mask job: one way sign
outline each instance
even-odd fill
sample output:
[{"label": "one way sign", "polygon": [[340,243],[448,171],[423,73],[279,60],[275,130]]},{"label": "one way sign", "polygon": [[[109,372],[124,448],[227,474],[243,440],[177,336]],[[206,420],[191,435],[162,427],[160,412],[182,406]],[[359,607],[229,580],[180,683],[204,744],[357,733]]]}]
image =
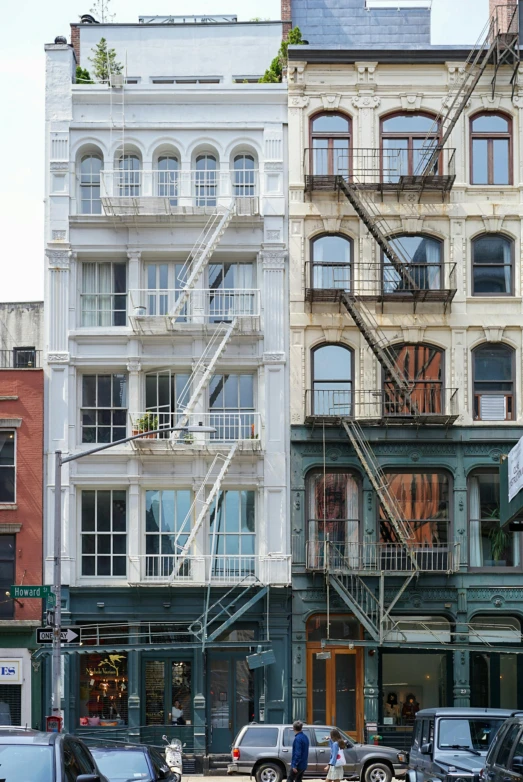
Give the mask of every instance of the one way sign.
[{"label": "one way sign", "polygon": [[[79,641],[80,637],[80,631],[79,627],[68,627],[61,629],[61,642],[71,644]],[[36,629],[36,639],[38,644],[52,644],[53,640],[53,627],[41,627]]]}]

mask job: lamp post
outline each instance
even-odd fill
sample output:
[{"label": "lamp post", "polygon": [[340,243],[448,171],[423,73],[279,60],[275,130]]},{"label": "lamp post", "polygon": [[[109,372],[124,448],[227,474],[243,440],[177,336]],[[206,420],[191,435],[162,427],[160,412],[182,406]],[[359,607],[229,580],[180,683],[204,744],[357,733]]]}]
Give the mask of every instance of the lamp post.
[{"label": "lamp post", "polygon": [[[59,716],[61,709],[60,691],[61,687],[61,548],[62,544],[61,509],[61,479],[62,465],[132,441],[143,438],[143,433],[140,433],[72,455],[63,456],[60,450],[55,451],[54,514],[54,562],[53,589],[55,596],[55,608],[53,634],[52,663],[52,711],[54,716]],[[213,427],[200,425],[196,426],[178,426],[166,427],[147,432],[147,435],[153,435],[179,431],[191,433],[215,433],[217,429]]]}]

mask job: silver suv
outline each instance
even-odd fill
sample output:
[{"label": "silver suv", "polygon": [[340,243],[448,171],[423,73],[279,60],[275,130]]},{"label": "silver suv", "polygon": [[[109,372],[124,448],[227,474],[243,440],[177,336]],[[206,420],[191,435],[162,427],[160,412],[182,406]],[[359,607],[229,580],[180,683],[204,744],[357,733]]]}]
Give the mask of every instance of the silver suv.
[{"label": "silver suv", "polygon": [[[247,774],[256,778],[256,782],[280,782],[288,776],[292,752],[292,745],[295,735],[291,725],[271,725],[249,724],[241,729],[232,746],[232,762],[228,767],[228,774]],[[357,744],[341,730],[340,732],[347,744],[345,751],[346,762],[344,778],[364,782],[391,782],[393,777],[402,777],[406,775],[408,759],[407,754],[392,748],[372,745]],[[324,768],[328,764],[330,753],[327,737],[333,726],[305,725],[303,729],[310,741],[308,766],[305,776],[315,778],[326,778]]]}]

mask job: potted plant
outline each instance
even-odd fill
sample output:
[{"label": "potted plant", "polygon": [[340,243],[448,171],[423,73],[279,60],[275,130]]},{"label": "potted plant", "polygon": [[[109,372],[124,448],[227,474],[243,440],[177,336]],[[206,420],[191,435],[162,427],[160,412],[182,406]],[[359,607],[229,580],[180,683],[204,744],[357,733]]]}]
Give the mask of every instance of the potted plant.
[{"label": "potted plant", "polygon": [[494,526],[489,533],[489,538],[491,546],[491,551],[493,562],[496,566],[502,566],[506,565],[506,560],[501,559],[509,544],[510,534],[499,526]]},{"label": "potted plant", "polygon": [[147,439],[154,439],[156,435],[147,433],[156,431],[158,428],[158,416],[152,412],[148,412],[138,418],[133,423],[133,435],[137,435],[142,434]]}]

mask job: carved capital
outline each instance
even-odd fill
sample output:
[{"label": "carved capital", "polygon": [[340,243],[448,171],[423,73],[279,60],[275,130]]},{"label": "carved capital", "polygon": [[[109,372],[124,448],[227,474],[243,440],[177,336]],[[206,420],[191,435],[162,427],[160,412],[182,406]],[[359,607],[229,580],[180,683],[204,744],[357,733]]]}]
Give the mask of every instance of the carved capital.
[{"label": "carved capital", "polygon": [[263,363],[268,364],[281,364],[285,363],[285,352],[263,352]]},{"label": "carved capital", "polygon": [[283,171],[283,162],[281,161],[266,161],[264,164],[264,170],[267,171]]},{"label": "carved capital", "polygon": [[284,249],[275,250],[277,249],[271,250],[264,249],[259,254],[259,258],[262,265],[265,270],[283,270],[285,267],[285,262],[287,257],[287,253]]},{"label": "carved capital", "polygon": [[130,261],[131,260],[135,260],[140,261],[142,253],[142,251],[138,249],[128,249],[127,251],[127,255]]},{"label": "carved capital", "polygon": [[295,62],[289,62],[287,68],[287,78],[289,85],[296,84],[304,84],[304,76],[307,63],[294,61]]},{"label": "carved capital", "polygon": [[50,165],[50,171],[53,172],[67,172],[69,169],[69,163],[65,161],[61,162],[51,162]]},{"label": "carved capital", "polygon": [[302,108],[300,109],[306,108],[309,104],[309,98],[305,96],[301,95],[294,95],[290,94],[288,103],[289,107],[294,108]]},{"label": "carved capital", "polygon": [[141,361],[137,358],[132,358],[134,359],[129,359],[127,363],[127,368],[128,372],[135,372],[139,373],[141,370]]},{"label": "carved capital", "polygon": [[65,270],[69,269],[70,257],[70,251],[63,249],[57,250],[59,249],[48,248],[46,250],[46,254],[50,268],[57,268]]},{"label": "carved capital", "polygon": [[70,357],[70,353],[65,351],[61,352],[56,351],[48,353],[47,360],[49,364],[65,364],[69,363]]}]

